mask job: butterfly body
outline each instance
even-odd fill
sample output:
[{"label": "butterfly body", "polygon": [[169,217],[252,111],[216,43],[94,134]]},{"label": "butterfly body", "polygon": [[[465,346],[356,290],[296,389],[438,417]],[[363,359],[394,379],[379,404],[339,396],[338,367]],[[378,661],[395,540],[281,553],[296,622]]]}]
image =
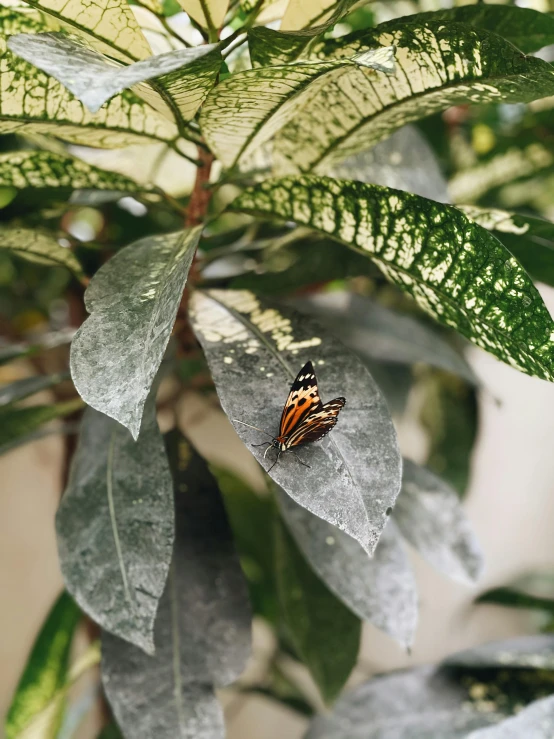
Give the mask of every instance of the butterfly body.
[{"label": "butterfly body", "polygon": [[[322,405],[319,394],[315,372],[312,364],[309,360],[301,369],[292,385],[282,413],[278,435],[272,438],[272,442],[263,442],[268,445],[264,457],[271,448],[275,448],[277,452],[277,458],[271,468],[276,464],[282,454],[290,451],[296,455],[295,448],[310,443],[318,441],[328,434],[336,424],[339,412],[344,406],[346,402],[344,398],[340,397]],[[305,466],[310,466],[298,459]]]}]

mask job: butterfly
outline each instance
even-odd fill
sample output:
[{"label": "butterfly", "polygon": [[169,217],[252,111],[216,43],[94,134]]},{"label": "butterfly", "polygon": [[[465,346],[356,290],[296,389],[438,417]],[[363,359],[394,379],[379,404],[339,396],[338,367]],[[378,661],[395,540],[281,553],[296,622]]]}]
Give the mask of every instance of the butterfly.
[{"label": "butterfly", "polygon": [[241,421],[237,422],[255,429],[272,437],[272,441],[252,446],[259,446],[268,445],[263,458],[272,447],[278,450],[277,457],[268,472],[274,467],[285,452],[292,452],[304,466],[311,467],[298,457],[294,449],[302,445],[320,440],[330,432],[337,422],[339,412],[344,406],[346,402],[345,398],[339,397],[323,405],[319,395],[316,377],[312,362],[308,361],[302,368],[291,386],[290,391],[282,412],[278,436],[274,437],[269,433]]}]

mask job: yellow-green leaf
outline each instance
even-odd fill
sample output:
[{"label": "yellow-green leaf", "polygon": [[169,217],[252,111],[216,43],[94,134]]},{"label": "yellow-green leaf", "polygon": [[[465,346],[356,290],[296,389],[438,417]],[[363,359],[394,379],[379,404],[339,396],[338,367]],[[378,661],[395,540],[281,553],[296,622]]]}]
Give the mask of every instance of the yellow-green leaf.
[{"label": "yellow-green leaf", "polygon": [[229,4],[229,0],[177,0],[182,8],[198,23],[206,28],[217,29],[222,26]]},{"label": "yellow-green leaf", "polygon": [[66,267],[80,280],[84,278],[84,273],[75,255],[67,248],[62,247],[51,234],[31,229],[21,228],[9,228],[0,230],[0,249],[6,249],[29,261],[36,263]]}]

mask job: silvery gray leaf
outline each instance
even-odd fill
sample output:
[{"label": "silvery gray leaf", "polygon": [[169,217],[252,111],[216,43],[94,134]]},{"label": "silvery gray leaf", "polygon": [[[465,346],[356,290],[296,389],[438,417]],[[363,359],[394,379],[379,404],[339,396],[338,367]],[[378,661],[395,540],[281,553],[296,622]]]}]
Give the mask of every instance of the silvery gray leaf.
[{"label": "silvery gray leaf", "polygon": [[554,670],[554,634],[545,634],[524,637],[494,642],[459,652],[445,659],[443,664],[449,666],[457,666],[471,668],[526,668],[550,670]]},{"label": "silvery gray leaf", "polygon": [[332,592],[363,620],[367,620],[406,647],[411,646],[417,622],[418,609],[416,583],[403,545],[394,521],[389,521],[382,533],[373,558],[369,556],[354,539],[297,504],[280,489],[278,499],[282,514],[298,546],[314,570]]},{"label": "silvery gray leaf", "polygon": [[449,577],[467,583],[474,583],[480,575],[483,567],[483,555],[472,529],[464,513],[457,493],[446,483],[429,470],[405,458],[403,476],[402,489],[393,512],[393,516],[405,539],[435,568]]},{"label": "silvery gray leaf", "polygon": [[415,126],[408,125],[396,131],[384,141],[370,149],[347,158],[334,166],[329,174],[337,178],[351,179],[390,187],[414,193],[439,202],[448,203],[449,199],[447,182],[441,170],[435,154],[424,137]]},{"label": "silvery gray leaf", "polygon": [[[300,457],[310,468],[305,467],[290,453],[284,455],[271,471],[271,476],[296,502],[356,539],[369,554],[373,553],[388,517],[387,512],[397,498],[401,473],[401,463],[395,431],[385,402],[378,388],[361,362],[338,342],[325,333],[318,324],[285,309],[276,309],[247,291],[212,290],[194,293],[190,305],[193,327],[205,352],[223,409],[232,421],[238,434],[266,470],[275,460],[275,448],[265,455],[263,447],[254,447],[277,433],[281,412],[292,382],[306,361],[312,360],[318,376],[319,388],[323,403],[341,395],[348,400],[336,426],[328,438],[299,450]],[[254,425],[265,432],[256,431],[242,424]]]},{"label": "silvery gray leaf", "polygon": [[339,699],[330,715],[315,717],[304,739],[465,739],[470,731],[494,724],[505,716],[493,711],[486,712],[473,710],[467,703],[467,692],[462,686],[450,679],[447,673],[431,667],[422,667],[394,673],[366,682]]},{"label": "silvery gray leaf", "polygon": [[222,710],[214,694],[214,687],[222,687],[236,680],[243,670],[250,651],[251,616],[246,585],[234,548],[232,537],[218,487],[206,465],[178,432],[172,431],[166,438],[169,457],[174,476],[176,532],[173,560],[164,595],[160,602],[155,627],[156,654],[151,657],[121,639],[105,633],[102,642],[102,675],[106,694],[125,737],[135,739],[222,739],[225,735]]},{"label": "silvery gray leaf", "polygon": [[121,250],[97,271],[85,293],[85,306],[91,314],[76,333],[71,346],[71,375],[77,391],[89,405],[123,424],[130,430],[134,438],[138,437],[144,405],[166,348],[201,231],[199,227],[176,233],[146,237]]},{"label": "silvery gray leaf", "polygon": [[540,700],[534,701],[516,715],[501,722],[497,725],[475,731],[468,735],[467,739],[551,739],[554,735],[554,696],[550,696]]},{"label": "silvery gray leaf", "polygon": [[68,378],[68,374],[54,374],[50,375],[38,375],[17,380],[9,384],[0,385],[0,407],[18,401],[61,383]]},{"label": "silvery gray leaf", "polygon": [[[220,55],[211,54],[218,48],[214,44],[176,50],[125,66],[116,65],[100,53],[70,39],[65,34],[48,32],[37,34],[17,34],[9,38],[8,45],[11,51],[50,75],[59,81],[94,113],[98,111],[104,103],[116,94],[134,85],[166,74],[185,67],[203,59],[208,66],[219,65]],[[199,76],[204,70],[199,68],[194,72]]]},{"label": "silvery gray leaf", "polygon": [[368,298],[350,293],[337,291],[294,299],[291,303],[296,309],[314,316],[325,323],[348,347],[367,360],[385,361],[404,364],[424,363],[456,374],[472,384],[477,384],[477,378],[463,356],[452,347],[436,330],[409,316],[398,313]]},{"label": "silvery gray leaf", "polygon": [[159,599],[163,591],[171,558],[174,535],[174,514],[171,476],[162,438],[157,425],[153,394],[147,404],[139,440],[135,442],[128,430],[106,416],[90,408],[84,414],[77,451],[74,455],[69,482],[56,516],[57,541],[61,567],[67,589],[84,611],[103,628],[135,644],[148,653],[154,652],[153,627]]}]

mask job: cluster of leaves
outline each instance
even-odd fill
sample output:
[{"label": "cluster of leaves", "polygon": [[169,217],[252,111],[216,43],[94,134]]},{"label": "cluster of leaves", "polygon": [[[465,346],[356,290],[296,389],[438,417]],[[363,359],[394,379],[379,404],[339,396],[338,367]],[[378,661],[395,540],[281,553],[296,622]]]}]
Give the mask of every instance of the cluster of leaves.
[{"label": "cluster of leaves", "polygon": [[[116,722],[102,736],[223,738],[225,721],[214,690],[233,684],[240,692],[260,692],[311,716],[315,708],[282,665],[284,656],[306,665],[327,704],[338,696],[356,663],[362,624],[366,620],[406,647],[412,643],[417,621],[417,591],[405,543],[446,576],[472,583],[483,567],[479,547],[460,506],[476,427],[476,377],[460,352],[461,336],[521,371],[544,380],[554,380],[554,325],[533,280],[554,284],[551,256],[554,228],[536,202],[530,215],[504,211],[508,154],[512,183],[547,175],[553,159],[542,132],[545,100],[554,95],[554,69],[532,53],[554,42],[552,17],[517,7],[478,5],[382,21],[353,1],[288,3],[279,32],[266,25],[280,16],[272,0],[178,0],[186,13],[166,2],[27,0],[1,9],[0,81],[1,188],[0,302],[7,306],[9,342],[1,347],[1,362],[25,358],[44,371],[46,353],[56,347],[60,368],[8,383],[0,389],[0,452],[51,430],[79,434],[55,527],[66,589],[43,626],[5,723],[8,739],[41,731],[53,737],[77,720],[64,699],[79,674],[100,659],[97,643],[69,670],[69,648],[82,613],[101,628],[101,680]],[[331,716],[313,718],[307,735],[310,739],[396,736],[487,737],[522,735],[553,720],[551,641],[496,647],[454,657],[447,665],[372,680],[339,700]],[[257,428],[274,430],[289,383],[306,360],[313,360],[325,396],[349,399],[336,430],[325,442],[304,451],[309,469],[289,455],[271,470],[267,495],[257,495],[235,476],[210,467],[176,428],[163,438],[156,419],[156,390],[168,373],[190,388],[205,376],[245,444],[261,442]],[[410,394],[424,395],[421,423],[428,431],[428,469],[402,459],[392,415],[401,420]],[[237,683],[249,656],[252,612],[271,626],[277,645],[264,683]],[[530,104],[508,131],[495,123],[509,103]],[[45,389],[57,399],[47,406],[20,402]],[[444,124],[441,114],[454,106],[460,117],[455,131]],[[161,173],[166,160],[183,175],[177,186]],[[489,145],[471,157],[469,143],[489,135]],[[515,154],[510,147],[514,127],[524,142]],[[432,151],[421,132],[436,127]],[[69,384],[64,347],[71,339]],[[451,177],[449,192],[436,156]],[[333,34],[337,21],[351,32]],[[251,452],[264,465],[264,450]]]}]

